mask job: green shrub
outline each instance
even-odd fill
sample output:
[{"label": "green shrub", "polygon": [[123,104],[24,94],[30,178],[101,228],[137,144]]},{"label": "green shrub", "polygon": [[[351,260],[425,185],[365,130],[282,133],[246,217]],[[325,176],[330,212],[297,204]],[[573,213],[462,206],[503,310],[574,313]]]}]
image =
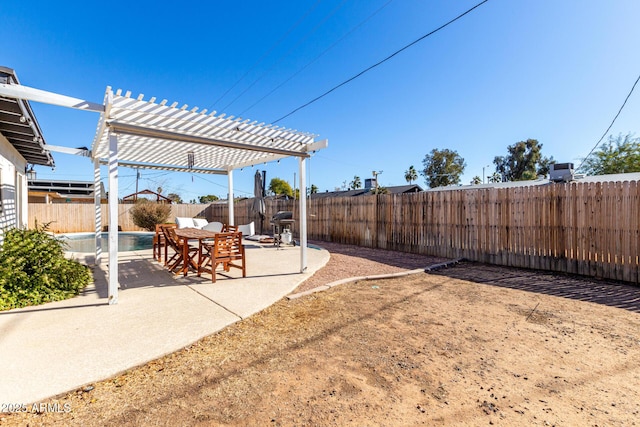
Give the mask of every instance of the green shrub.
[{"label": "green shrub", "polygon": [[76,295],[88,284],[93,280],[89,268],[73,260],[64,258],[64,243],[54,236],[46,232],[47,225],[39,228],[36,223],[36,228],[31,230],[14,228],[7,230],[4,234],[4,241],[0,250],[0,310],[4,310],[66,299]]},{"label": "green shrub", "polygon": [[165,223],[168,219],[171,211],[171,206],[167,204],[154,203],[144,199],[139,199],[131,209],[130,214],[135,225],[149,231],[155,231],[155,224]]}]

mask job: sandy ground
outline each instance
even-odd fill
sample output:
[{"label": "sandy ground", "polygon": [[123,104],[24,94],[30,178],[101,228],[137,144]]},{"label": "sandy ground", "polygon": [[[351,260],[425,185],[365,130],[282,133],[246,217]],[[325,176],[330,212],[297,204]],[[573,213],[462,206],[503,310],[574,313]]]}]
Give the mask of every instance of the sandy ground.
[{"label": "sandy ground", "polygon": [[[351,283],[293,300],[282,300],[266,310],[182,350],[111,379],[45,403],[51,406],[42,413],[0,414],[2,425],[213,425],[334,426],[463,425],[639,425],[640,415],[640,295],[638,288],[534,272],[465,264],[433,274],[419,274],[402,278]],[[333,248],[331,262],[298,290],[342,278],[343,273],[357,275],[381,273],[382,267],[397,271],[405,261],[385,260],[384,252],[368,258],[354,257],[349,248]],[[602,287],[609,296],[599,304],[583,300],[601,297],[602,291],[589,295],[588,290]],[[413,265],[434,263],[436,259],[421,257]],[[565,296],[552,295],[560,288]]]}]

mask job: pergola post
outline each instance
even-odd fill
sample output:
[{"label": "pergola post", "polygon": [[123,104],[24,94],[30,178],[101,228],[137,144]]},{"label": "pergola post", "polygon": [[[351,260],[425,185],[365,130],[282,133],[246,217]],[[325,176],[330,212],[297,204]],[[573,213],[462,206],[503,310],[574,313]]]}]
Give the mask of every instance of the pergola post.
[{"label": "pergola post", "polygon": [[102,226],[101,203],[101,183],[100,164],[99,159],[94,159],[94,199],[95,221],[95,261],[94,263],[96,266],[101,264],[102,252],[101,236]]},{"label": "pergola post", "polygon": [[233,181],[233,170],[229,170],[227,175],[228,177],[228,225],[234,225],[234,204]]},{"label": "pergola post", "polygon": [[299,200],[300,222],[300,246],[301,250],[300,252],[301,256],[300,261],[300,272],[302,273],[306,271],[307,267],[307,215],[306,192],[306,157],[299,157],[299,173],[300,177],[299,181],[300,195]]},{"label": "pergola post", "polygon": [[119,285],[118,280],[118,146],[117,135],[109,131],[109,158],[108,162],[109,176],[109,187],[108,196],[109,216],[108,245],[109,249],[108,302],[110,305],[118,303],[118,289]]}]

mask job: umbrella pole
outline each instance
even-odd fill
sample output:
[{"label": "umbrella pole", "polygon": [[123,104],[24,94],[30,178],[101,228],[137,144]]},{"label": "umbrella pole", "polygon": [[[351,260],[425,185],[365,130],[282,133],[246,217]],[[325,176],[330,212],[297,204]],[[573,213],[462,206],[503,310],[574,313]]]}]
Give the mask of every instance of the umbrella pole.
[{"label": "umbrella pole", "polygon": [[[266,194],[266,170],[262,170],[262,193],[263,201]],[[263,229],[264,219],[266,215],[266,203],[262,202],[264,203],[264,210],[263,214],[260,218],[261,224],[261,236],[263,233]]]}]

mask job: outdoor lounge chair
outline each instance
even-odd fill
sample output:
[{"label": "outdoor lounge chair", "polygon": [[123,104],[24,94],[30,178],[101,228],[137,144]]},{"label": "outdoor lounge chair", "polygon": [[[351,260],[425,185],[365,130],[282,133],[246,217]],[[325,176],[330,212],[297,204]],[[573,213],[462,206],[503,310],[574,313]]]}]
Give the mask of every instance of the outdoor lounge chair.
[{"label": "outdoor lounge chair", "polygon": [[194,217],[196,218],[184,217],[176,217],[175,220],[178,228],[195,228],[202,229],[209,224],[208,220],[204,218]]},{"label": "outdoor lounge chair", "polygon": [[[231,267],[237,268],[242,270],[242,277],[246,277],[245,253],[245,249],[242,243],[242,232],[228,232],[218,233],[215,237],[212,242],[201,242],[199,250],[200,256],[198,262],[198,277],[204,271],[209,271],[212,276],[212,282],[216,283],[216,271],[218,266],[222,265],[224,271],[229,272]],[[210,266],[209,270],[206,266]]]},{"label": "outdoor lounge chair", "polygon": [[254,222],[251,222],[251,223],[238,226],[238,231],[242,232],[244,238],[255,235],[255,227]]},{"label": "outdoor lounge chair", "polygon": [[210,231],[219,232],[223,231],[223,226],[224,226],[222,222],[213,221],[208,223],[204,226],[201,228],[204,230]]}]

